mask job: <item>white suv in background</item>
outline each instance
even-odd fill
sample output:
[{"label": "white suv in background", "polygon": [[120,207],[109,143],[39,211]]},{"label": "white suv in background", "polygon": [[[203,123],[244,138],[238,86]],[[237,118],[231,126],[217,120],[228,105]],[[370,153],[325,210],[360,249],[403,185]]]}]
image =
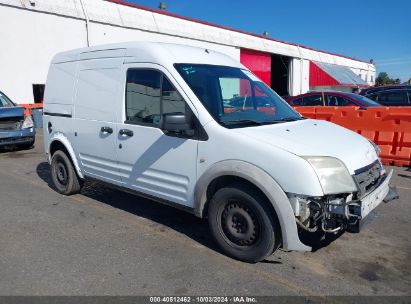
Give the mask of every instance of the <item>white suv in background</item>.
[{"label": "white suv in background", "polygon": [[306,119],[296,112],[273,91],[241,64],[228,56],[211,50],[172,44],[135,42],[81,49],[58,54],[52,61],[48,76],[44,102],[44,128],[45,150],[51,165],[52,178],[58,191],[66,195],[78,193],[84,180],[92,179],[187,210],[199,217],[207,217],[212,235],[225,253],[237,259],[256,263],[271,254],[280,246],[287,250],[311,250],[299,238],[299,230],[334,232],[342,230],[358,230],[360,221],[373,209],[384,200],[388,201],[396,197],[395,190],[389,186],[392,172],[386,173],[379,160],[377,147],[360,135],[329,122]]}]

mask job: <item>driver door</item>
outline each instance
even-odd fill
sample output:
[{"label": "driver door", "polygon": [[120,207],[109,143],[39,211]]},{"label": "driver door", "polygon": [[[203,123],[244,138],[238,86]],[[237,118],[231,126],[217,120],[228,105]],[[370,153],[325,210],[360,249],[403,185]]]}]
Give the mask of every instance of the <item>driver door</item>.
[{"label": "driver door", "polygon": [[150,196],[158,197],[162,199],[189,207],[193,207],[193,196],[194,188],[197,177],[197,152],[198,140],[190,134],[178,133],[164,131],[159,127],[164,113],[183,113],[187,115],[193,112],[177,88],[177,84],[167,70],[157,65],[148,64],[124,64],[123,74],[126,83],[122,120],[119,124],[117,130],[118,163],[122,176],[122,182],[125,187]]}]

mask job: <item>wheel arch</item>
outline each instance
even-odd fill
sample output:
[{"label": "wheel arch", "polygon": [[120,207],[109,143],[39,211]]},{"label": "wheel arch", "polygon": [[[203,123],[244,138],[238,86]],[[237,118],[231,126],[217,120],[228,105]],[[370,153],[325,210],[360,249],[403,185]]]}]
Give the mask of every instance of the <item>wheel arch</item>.
[{"label": "wheel arch", "polygon": [[70,142],[66,136],[60,133],[53,135],[53,138],[51,138],[48,150],[49,163],[50,163],[53,153],[58,150],[63,150],[71,160],[74,167],[78,175],[82,180],[84,177],[79,166],[77,159],[75,156],[74,150]]},{"label": "wheel arch", "polygon": [[302,243],[299,238],[294,214],[288,199],[285,193],[276,181],[266,172],[262,169],[256,166],[246,162],[238,160],[226,160],[214,164],[198,179],[195,190],[195,205],[194,212],[197,217],[204,217],[206,213],[208,203],[215,190],[218,189],[218,183],[241,181],[247,183],[258,190],[266,197],[269,204],[274,210],[279,222],[281,231],[283,248],[290,250],[298,250],[307,251],[312,249]]}]

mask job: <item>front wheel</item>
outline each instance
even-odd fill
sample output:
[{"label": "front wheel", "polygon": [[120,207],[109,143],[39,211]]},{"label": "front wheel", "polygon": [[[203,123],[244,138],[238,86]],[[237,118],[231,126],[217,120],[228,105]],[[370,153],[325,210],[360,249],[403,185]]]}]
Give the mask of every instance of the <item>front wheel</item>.
[{"label": "front wheel", "polygon": [[268,207],[265,199],[259,192],[244,184],[234,184],[220,189],[214,194],[208,209],[208,218],[210,229],[216,241],[222,250],[228,255],[234,258],[242,261],[254,263],[262,260],[271,254],[277,249],[280,240],[276,217],[272,213]]},{"label": "front wheel", "polygon": [[59,150],[53,154],[51,162],[51,173],[53,182],[55,187],[59,193],[66,195],[70,195],[75,194],[80,192],[81,188],[81,182],[77,175],[69,158],[63,151]]}]

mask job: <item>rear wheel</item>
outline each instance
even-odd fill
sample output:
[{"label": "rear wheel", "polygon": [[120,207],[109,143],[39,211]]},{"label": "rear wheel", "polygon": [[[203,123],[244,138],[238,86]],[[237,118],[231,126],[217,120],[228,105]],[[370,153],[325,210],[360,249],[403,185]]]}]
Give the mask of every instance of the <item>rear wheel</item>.
[{"label": "rear wheel", "polygon": [[76,173],[74,169],[71,161],[67,155],[63,151],[59,150],[53,154],[51,162],[51,173],[53,182],[55,187],[59,193],[66,195],[70,195],[75,194],[80,192],[81,188],[81,182]]},{"label": "rear wheel", "polygon": [[277,249],[279,241],[279,233],[276,218],[267,206],[265,198],[257,191],[244,184],[234,184],[220,189],[214,194],[208,209],[208,218],[210,229],[216,241],[222,250],[228,255],[236,259],[248,262],[254,263],[262,260],[271,254]]}]

